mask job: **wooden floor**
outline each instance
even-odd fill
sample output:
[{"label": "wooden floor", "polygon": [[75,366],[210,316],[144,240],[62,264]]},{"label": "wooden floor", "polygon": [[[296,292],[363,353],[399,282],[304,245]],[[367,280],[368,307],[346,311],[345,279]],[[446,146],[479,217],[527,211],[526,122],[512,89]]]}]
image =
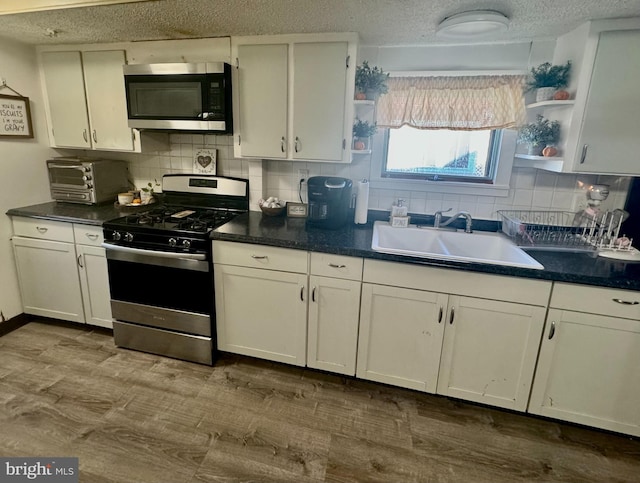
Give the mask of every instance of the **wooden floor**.
[{"label": "wooden floor", "polygon": [[38,322],[33,322],[0,338],[0,456],[79,456],[81,482],[286,482],[505,482],[640,482],[640,441],[620,436],[395,388],[237,356],[223,355],[213,368],[116,348],[109,332]]}]

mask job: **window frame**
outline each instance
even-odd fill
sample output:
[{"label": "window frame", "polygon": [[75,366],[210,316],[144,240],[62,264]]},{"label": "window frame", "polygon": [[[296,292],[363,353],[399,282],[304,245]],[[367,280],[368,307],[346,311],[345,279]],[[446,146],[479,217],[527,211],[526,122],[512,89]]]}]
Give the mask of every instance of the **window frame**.
[{"label": "window frame", "polygon": [[388,160],[390,136],[392,129],[386,127],[382,132],[383,138],[383,156],[381,170],[380,174],[381,178],[389,178],[401,180],[427,181],[442,182],[456,182],[474,184],[494,184],[497,171],[497,167],[500,154],[499,149],[504,129],[496,129],[490,130],[489,150],[488,155],[489,161],[489,176],[478,177],[451,175],[427,174],[400,172],[394,173],[386,170]]}]

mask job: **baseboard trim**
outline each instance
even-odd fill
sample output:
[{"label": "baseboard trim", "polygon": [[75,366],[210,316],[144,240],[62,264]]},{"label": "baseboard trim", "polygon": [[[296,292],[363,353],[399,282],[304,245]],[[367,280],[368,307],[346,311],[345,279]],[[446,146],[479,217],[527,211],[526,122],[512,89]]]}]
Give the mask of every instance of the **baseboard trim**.
[{"label": "baseboard trim", "polygon": [[30,321],[30,317],[28,314],[22,313],[4,322],[0,323],[0,337],[5,335],[25,325]]}]

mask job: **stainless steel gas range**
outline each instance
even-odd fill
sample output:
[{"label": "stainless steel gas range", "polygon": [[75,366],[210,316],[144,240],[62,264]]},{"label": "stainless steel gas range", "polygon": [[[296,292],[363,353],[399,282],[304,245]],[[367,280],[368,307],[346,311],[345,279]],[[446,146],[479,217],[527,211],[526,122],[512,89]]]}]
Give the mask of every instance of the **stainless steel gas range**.
[{"label": "stainless steel gas range", "polygon": [[205,175],[164,175],[163,180],[163,203],[149,211],[129,215],[104,223],[104,234],[109,276],[115,343],[119,346],[205,364],[213,364],[215,343],[215,316],[210,231],[249,209],[248,180]]}]

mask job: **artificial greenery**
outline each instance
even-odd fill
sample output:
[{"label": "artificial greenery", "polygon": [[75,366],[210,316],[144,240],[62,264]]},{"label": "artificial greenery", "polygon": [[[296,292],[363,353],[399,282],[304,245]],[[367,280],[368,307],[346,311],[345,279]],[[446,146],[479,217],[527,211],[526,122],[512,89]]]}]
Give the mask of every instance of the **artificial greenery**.
[{"label": "artificial greenery", "polygon": [[550,121],[541,115],[537,115],[535,122],[527,124],[520,128],[517,141],[521,144],[538,145],[550,145],[555,144],[559,141],[560,129],[560,123],[557,121]]},{"label": "artificial greenery", "polygon": [[155,182],[155,187],[159,187],[162,185],[156,180],[158,179],[154,179],[154,183],[148,182],[148,183],[146,187],[141,188],[141,190],[152,195],[154,194],[154,184]]},{"label": "artificial greenery", "polygon": [[528,90],[547,87],[553,87],[558,89],[566,87],[568,84],[571,66],[571,62],[567,61],[566,65],[553,65],[547,61],[535,68],[531,68],[531,75],[527,83]]},{"label": "artificial greenery", "polygon": [[380,94],[384,94],[388,92],[387,81],[389,77],[389,73],[384,73],[383,70],[376,66],[370,67],[367,61],[363,61],[362,65],[356,67],[355,82],[355,86],[358,91],[365,93],[368,91]]},{"label": "artificial greenery", "polygon": [[367,121],[363,121],[357,118],[356,119],[353,125],[353,136],[357,138],[367,138],[371,136],[376,133],[377,129],[376,124],[370,125]]}]

